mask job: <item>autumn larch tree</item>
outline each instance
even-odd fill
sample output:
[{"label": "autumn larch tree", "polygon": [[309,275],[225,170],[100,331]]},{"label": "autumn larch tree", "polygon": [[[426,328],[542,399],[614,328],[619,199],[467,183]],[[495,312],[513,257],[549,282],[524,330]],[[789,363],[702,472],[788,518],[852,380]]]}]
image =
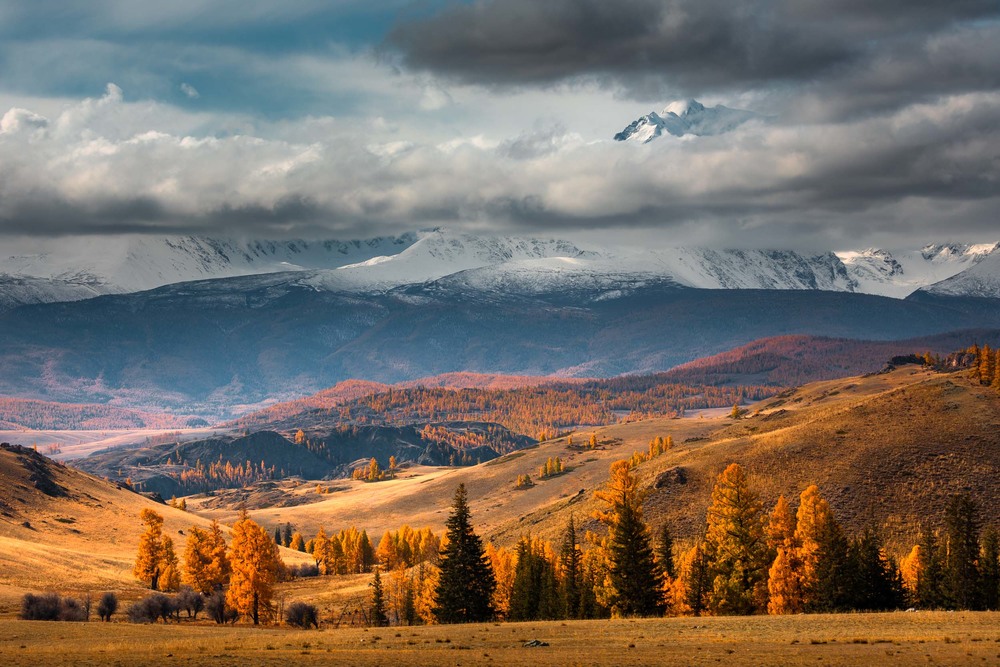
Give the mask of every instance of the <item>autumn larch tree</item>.
[{"label": "autumn larch tree", "polygon": [[774,509],[769,516],[767,527],[768,548],[774,557],[768,575],[768,614],[794,614],[803,611],[804,599],[802,584],[803,569],[800,551],[801,545],[795,536],[796,522],[788,503],[782,494],[778,500]]},{"label": "autumn larch tree", "polygon": [[848,556],[849,542],[835,519],[827,501],[823,499],[817,486],[811,485],[801,493],[794,538],[801,562],[801,583],[805,611],[832,611],[844,610],[849,604],[849,581]]},{"label": "autumn larch tree", "polygon": [[488,541],[484,550],[494,574],[496,585],[492,599],[492,605],[497,615],[501,617],[507,617],[510,610],[511,595],[514,581],[515,569],[514,553],[510,550],[503,547],[497,547]]},{"label": "autumn larch tree", "polygon": [[452,511],[446,523],[447,533],[447,543],[441,556],[440,573],[435,596],[434,616],[441,623],[483,622],[489,620],[493,615],[492,597],[496,584],[489,562],[485,555],[481,540],[472,528],[465,484],[459,484],[453,500]]},{"label": "autumn larch tree", "polygon": [[161,591],[168,592],[177,591],[180,586],[181,573],[179,563],[175,551],[172,539],[168,536],[163,536],[163,554],[162,561],[163,567],[158,584]]},{"label": "autumn larch tree", "polygon": [[163,561],[164,553],[162,528],[163,524],[163,517],[150,508],[141,510],[140,519],[146,528],[145,532],[141,535],[136,559],[133,570],[134,576],[141,581],[149,583],[150,590],[158,590],[160,577],[163,571]]},{"label": "autumn larch tree", "polygon": [[277,547],[265,529],[253,521],[244,510],[232,530],[233,537],[230,554],[232,573],[226,597],[227,604],[242,615],[250,617],[256,626],[261,620],[273,618],[275,610],[272,604],[274,586],[283,567]]},{"label": "autumn larch tree", "polygon": [[605,489],[598,491],[595,496],[609,505],[607,511],[598,512],[597,517],[609,526],[608,555],[610,563],[610,578],[614,593],[613,605],[619,614],[626,616],[651,616],[662,612],[661,591],[661,580],[658,574],[648,529],[642,520],[641,506],[645,494],[639,490],[637,478],[632,474],[629,460],[612,462],[610,478]]},{"label": "autumn larch tree", "polygon": [[193,525],[189,530],[186,544],[183,581],[201,594],[208,595],[223,588],[229,581],[230,569],[225,539],[219,524],[214,520],[211,529],[205,530]]},{"label": "autumn larch tree", "polygon": [[706,549],[713,566],[713,587],[710,604],[715,613],[746,615],[767,609],[767,543],[765,535],[764,514],[759,496],[751,487],[745,472],[738,464],[732,463],[719,475],[712,493],[712,501],[707,513]]}]

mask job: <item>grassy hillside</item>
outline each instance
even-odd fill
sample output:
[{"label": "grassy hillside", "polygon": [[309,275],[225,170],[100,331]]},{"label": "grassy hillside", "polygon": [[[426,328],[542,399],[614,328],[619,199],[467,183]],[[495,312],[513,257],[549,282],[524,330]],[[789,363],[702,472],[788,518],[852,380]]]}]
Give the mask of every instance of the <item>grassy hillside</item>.
[{"label": "grassy hillside", "polygon": [[760,384],[790,387],[812,382],[878,371],[893,356],[928,352],[943,356],[974,341],[996,347],[1000,340],[1000,330],[983,329],[955,332],[900,341],[864,340],[798,335],[781,336],[761,339],[725,352],[682,364],[661,375],[665,381],[707,385]]},{"label": "grassy hillside", "polygon": [[[643,482],[653,488],[645,512],[654,526],[668,519],[681,539],[694,536],[702,525],[714,477],[733,460],[749,468],[769,505],[783,492],[794,500],[807,484],[817,483],[845,525],[854,530],[869,524],[882,527],[898,547],[914,538],[917,527],[924,520],[939,524],[948,494],[971,490],[989,518],[1000,512],[1000,490],[994,482],[1000,474],[1000,399],[993,391],[975,386],[961,373],[941,374],[908,365],[890,373],[814,383],[753,405],[749,417],[736,422],[724,416],[649,420],[594,429],[539,445],[469,469],[413,469],[398,480],[376,483],[344,482],[314,503],[261,510],[257,515],[274,524],[289,521],[307,531],[358,524],[374,535],[403,524],[442,526],[454,488],[462,481],[468,486],[476,524],[488,537],[509,544],[528,531],[555,538],[571,514],[590,528],[597,528],[590,516],[598,505],[592,492],[606,481],[610,462],[646,449],[651,438],[672,435],[676,448],[638,467]],[[514,490],[516,476],[527,473],[534,478],[547,457],[560,456],[568,472],[524,490]],[[237,509],[216,504],[205,513],[229,521]],[[600,444],[595,451],[580,447],[593,432]],[[305,484],[293,493],[316,494],[313,487]],[[198,508],[206,501],[192,498],[189,507]]]},{"label": "grassy hillside", "polygon": [[[0,446],[0,614],[13,611],[23,593],[54,589],[78,595],[112,589],[132,598],[142,593],[131,573],[136,548],[142,529],[138,516],[143,508],[153,508],[165,518],[164,534],[172,537],[178,552],[182,553],[186,530],[193,524],[207,526],[209,520],[152,501],[125,488],[57,463],[26,448]],[[296,554],[287,552],[287,557],[302,559]]]}]

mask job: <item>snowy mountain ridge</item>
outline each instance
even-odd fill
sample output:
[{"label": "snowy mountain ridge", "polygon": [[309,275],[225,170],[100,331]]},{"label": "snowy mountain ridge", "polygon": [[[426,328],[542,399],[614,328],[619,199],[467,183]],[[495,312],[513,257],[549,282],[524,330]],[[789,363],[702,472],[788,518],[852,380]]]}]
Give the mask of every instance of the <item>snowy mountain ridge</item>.
[{"label": "snowy mountain ridge", "polygon": [[543,294],[563,291],[590,292],[589,299],[614,298],[651,282],[702,289],[815,290],[865,293],[903,298],[919,290],[938,294],[1000,297],[1000,244],[932,244],[917,250],[870,249],[834,253],[660,246],[652,240],[648,249],[587,248],[566,240],[505,236],[479,236],[440,228],[361,241],[242,241],[193,237],[123,237],[102,243],[86,239],[61,246],[52,244],[38,253],[7,256],[0,266],[0,310],[26,304],[78,300],[104,294],[129,293],[182,282],[249,277],[239,285],[287,283],[311,290],[367,294],[438,281],[444,286],[484,293]]},{"label": "snowy mountain ridge", "polygon": [[653,112],[640,117],[614,136],[614,140],[647,143],[661,136],[665,133],[677,137],[682,137],[686,135],[707,136],[723,134],[731,131],[743,124],[760,116],[752,111],[728,108],[722,105],[707,108],[695,100],[686,100],[668,104],[661,113]]}]

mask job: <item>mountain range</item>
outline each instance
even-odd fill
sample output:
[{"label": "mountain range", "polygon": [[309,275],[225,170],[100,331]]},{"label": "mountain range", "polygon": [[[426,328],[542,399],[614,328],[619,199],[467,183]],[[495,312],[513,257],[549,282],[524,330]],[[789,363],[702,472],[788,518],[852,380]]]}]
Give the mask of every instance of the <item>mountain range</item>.
[{"label": "mountain range", "polygon": [[651,239],[650,249],[588,248],[567,240],[469,235],[442,228],[358,241],[279,241],[218,239],[195,237],[120,237],[108,246],[92,240],[66,239],[39,252],[6,256],[0,269],[0,310],[27,304],[72,301],[108,294],[127,294],[178,283],[270,274],[314,290],[370,294],[441,280],[470,289],[500,293],[533,294],[561,289],[594,292],[594,298],[609,297],[638,285],[661,283],[700,289],[784,289],[856,292],[901,298],[921,290],[956,296],[1000,297],[1000,243],[927,245],[919,249],[874,249],[808,252],[772,249],[749,250],[672,247]]},{"label": "mountain range", "polygon": [[[997,245],[930,245],[918,250],[865,250],[840,253],[662,247],[650,242],[650,249],[589,248],[566,240],[479,236],[437,229],[358,242],[282,242],[136,238],[102,250],[82,244],[74,255],[50,250],[3,264],[23,273],[5,278],[6,285],[31,286],[34,303],[20,303],[6,291],[6,309],[0,309],[0,393],[11,397],[66,402],[107,404],[212,420],[229,418],[276,401],[298,398],[353,378],[393,384],[453,372],[603,378],[624,373],[652,373],[771,336],[802,334],[873,340],[909,339],[964,329],[1000,329],[1000,252]],[[66,297],[68,287],[107,293],[74,301]]]}]

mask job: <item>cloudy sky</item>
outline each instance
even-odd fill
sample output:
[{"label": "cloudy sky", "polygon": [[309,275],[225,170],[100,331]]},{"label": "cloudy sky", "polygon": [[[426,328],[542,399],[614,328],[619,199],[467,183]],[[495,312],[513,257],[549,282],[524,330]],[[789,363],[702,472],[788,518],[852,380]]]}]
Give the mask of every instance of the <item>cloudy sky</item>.
[{"label": "cloudy sky", "polygon": [[[359,238],[437,225],[474,231],[722,245],[845,248],[863,244],[902,247],[932,240],[1000,241],[1000,2],[973,0],[578,0],[384,1],[140,0],[0,0],[0,243],[82,234],[189,233],[242,236]],[[645,145],[612,141],[613,135],[641,115],[686,98],[759,112],[762,119],[714,137],[664,137]]]}]

